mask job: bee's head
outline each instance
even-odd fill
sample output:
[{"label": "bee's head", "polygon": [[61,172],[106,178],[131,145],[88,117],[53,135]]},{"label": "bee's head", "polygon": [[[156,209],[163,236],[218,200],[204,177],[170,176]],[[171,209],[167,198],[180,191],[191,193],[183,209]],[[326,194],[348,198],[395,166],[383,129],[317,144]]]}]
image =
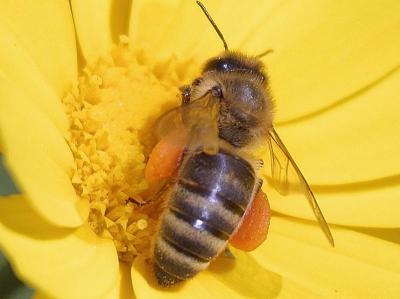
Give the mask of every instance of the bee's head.
[{"label": "bee's head", "polygon": [[207,61],[203,68],[203,74],[211,72],[218,73],[227,73],[248,74],[256,76],[261,82],[265,81],[266,77],[263,71],[263,63],[256,57],[249,57],[237,52],[228,51],[224,51],[222,54]]},{"label": "bee's head", "polygon": [[219,137],[236,147],[242,147],[248,145],[258,137],[260,132],[272,126],[272,105],[271,98],[266,87],[267,82],[266,77],[263,71],[263,65],[257,57],[249,57],[239,53],[226,51],[219,56],[211,59],[204,65],[201,77],[194,80],[191,87],[191,100],[196,100],[208,94],[219,102],[219,113],[218,118]]},{"label": "bee's head", "polygon": [[271,52],[271,50],[266,51],[256,56],[251,57],[230,50],[223,35],[208,12],[205,7],[200,1],[196,1],[206,16],[223,43],[225,51],[217,57],[212,58],[206,62],[202,70],[202,76],[194,80],[191,87],[191,100],[197,99],[208,93],[220,102],[218,121],[219,137],[236,147],[243,147],[259,137],[261,132],[272,126],[272,103],[269,95],[267,91],[267,78],[263,70],[263,64],[259,58]]}]

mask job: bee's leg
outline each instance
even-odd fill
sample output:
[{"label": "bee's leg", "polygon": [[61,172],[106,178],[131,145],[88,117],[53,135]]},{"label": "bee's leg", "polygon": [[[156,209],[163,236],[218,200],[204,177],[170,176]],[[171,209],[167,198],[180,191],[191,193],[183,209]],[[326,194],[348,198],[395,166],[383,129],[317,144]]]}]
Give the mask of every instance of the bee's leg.
[{"label": "bee's leg", "polygon": [[263,180],[259,178],[257,182],[256,183],[256,188],[255,186],[256,191],[255,193],[256,195],[259,191],[260,193],[261,188],[263,184]]},{"label": "bee's leg", "polygon": [[227,246],[222,254],[223,257],[229,259],[235,259],[235,257],[231,251],[228,246]]},{"label": "bee's leg", "polygon": [[258,159],[257,161],[256,159],[255,165],[256,171],[260,170],[262,169],[264,165],[264,161],[262,159]]},{"label": "bee's leg", "polygon": [[159,183],[152,193],[146,200],[146,204],[149,203],[156,201],[160,198],[176,183],[176,179],[173,177],[169,177],[165,179],[164,179],[160,182]]},{"label": "bee's leg", "polygon": [[136,198],[132,197],[129,197],[127,200],[128,202],[136,204],[138,206],[143,206],[147,203],[140,197]]},{"label": "bee's leg", "polygon": [[183,106],[189,103],[190,102],[191,94],[191,86],[189,85],[185,85],[181,87],[180,86],[181,96],[181,105]]},{"label": "bee's leg", "polygon": [[135,204],[139,207],[147,206],[148,205],[153,203],[157,201],[164,196],[167,191],[176,183],[176,178],[172,177],[169,177],[164,179],[157,183],[157,185],[151,188],[152,190],[148,193],[146,195],[142,194],[138,199],[131,197],[128,198],[128,201]]}]

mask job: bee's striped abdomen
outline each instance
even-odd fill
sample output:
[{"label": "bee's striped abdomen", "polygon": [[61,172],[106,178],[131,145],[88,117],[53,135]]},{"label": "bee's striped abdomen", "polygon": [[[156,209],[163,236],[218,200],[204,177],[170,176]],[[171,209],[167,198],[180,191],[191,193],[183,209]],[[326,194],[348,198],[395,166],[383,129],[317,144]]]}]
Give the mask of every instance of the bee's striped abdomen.
[{"label": "bee's striped abdomen", "polygon": [[221,151],[215,155],[208,155],[202,152],[186,155],[179,172],[178,180],[170,196],[168,209],[162,220],[154,251],[155,273],[160,284],[166,286],[192,277],[208,266],[210,261],[218,255],[225,247],[229,238],[238,226],[245,211],[251,199],[255,183],[255,176],[254,171],[250,164],[239,157]]}]

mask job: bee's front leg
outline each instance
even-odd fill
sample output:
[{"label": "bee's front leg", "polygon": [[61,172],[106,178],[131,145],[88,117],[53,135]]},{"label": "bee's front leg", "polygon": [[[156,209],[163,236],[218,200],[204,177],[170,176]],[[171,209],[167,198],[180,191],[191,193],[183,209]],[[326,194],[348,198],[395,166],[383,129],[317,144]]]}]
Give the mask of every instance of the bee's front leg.
[{"label": "bee's front leg", "polygon": [[185,85],[181,87],[180,86],[181,96],[181,106],[187,105],[190,101],[191,95],[191,86],[189,85]]}]

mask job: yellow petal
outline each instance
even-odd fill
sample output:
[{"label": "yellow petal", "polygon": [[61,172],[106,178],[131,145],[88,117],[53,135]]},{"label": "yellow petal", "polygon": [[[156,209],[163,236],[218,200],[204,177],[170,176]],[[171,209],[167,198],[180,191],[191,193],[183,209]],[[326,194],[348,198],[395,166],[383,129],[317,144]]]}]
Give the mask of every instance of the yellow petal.
[{"label": "yellow petal", "polygon": [[[400,220],[398,214],[400,207],[400,186],[394,186],[374,188],[380,181],[376,181],[351,184],[338,187],[329,188],[315,187],[315,195],[325,217],[328,222],[337,224],[346,225],[368,227],[397,228],[400,227]],[[271,207],[275,211],[292,216],[309,219],[314,221],[315,218],[310,207],[305,198],[296,194],[288,196],[282,196],[278,194],[270,187],[264,185],[263,189],[268,195]],[[338,192],[340,188],[344,188],[344,192]],[[359,187],[365,189],[360,191]]]},{"label": "yellow petal", "polygon": [[73,163],[72,155],[63,137],[47,117],[22,91],[17,89],[11,82],[0,80],[0,131],[6,164],[22,191],[27,194],[27,198],[38,212],[49,221],[57,225],[74,227],[82,224],[88,213],[87,204],[78,200],[70,180]]},{"label": "yellow petal", "polygon": [[[21,0],[16,1],[12,0],[5,0],[1,2],[0,17],[2,29],[12,32],[17,42],[18,47],[22,47],[33,60],[35,64],[44,75],[45,79],[49,82],[58,96],[62,96],[70,87],[72,81],[76,79],[77,73],[76,47],[72,17],[68,1],[42,1],[28,2]],[[0,60],[9,59],[12,61],[15,54],[9,52]]]},{"label": "yellow petal", "polygon": [[[396,37],[400,36],[400,16],[397,12],[400,8],[400,3],[395,0],[387,0],[383,2],[375,1],[369,2],[367,6],[363,1],[353,1],[345,5],[336,1],[325,3],[307,0],[300,3],[293,1],[281,5],[267,14],[262,23],[243,46],[265,44],[274,49],[274,53],[265,58],[270,72],[271,80],[271,87],[277,103],[277,117],[279,121],[285,121],[310,113],[337,102],[382,77],[399,65],[400,40]],[[240,16],[230,16],[236,20]]]},{"label": "yellow petal", "polygon": [[[129,265],[125,263],[120,263],[119,268],[119,279],[115,283],[114,287],[105,295],[100,297],[102,299],[134,299],[135,297],[133,291],[131,278],[130,269]],[[43,294],[39,293],[35,293],[33,299],[51,299]]]},{"label": "yellow petal", "polygon": [[[134,46],[144,48],[155,56],[159,57],[175,55],[182,59],[194,56],[201,61],[219,53],[223,50],[223,44],[203,13],[194,1],[152,1],[142,0],[133,2],[129,31]],[[228,1],[209,1],[204,3],[215,21],[223,33],[230,48],[237,49],[256,27],[261,26],[267,12],[279,4],[274,1],[265,2],[258,1],[236,2],[234,6]],[[264,43],[261,48],[251,54],[257,54],[267,49],[270,44],[267,40],[263,39]]]},{"label": "yellow petal", "polygon": [[[400,195],[400,181],[398,172],[400,143],[399,139],[395,138],[400,130],[400,123],[398,115],[399,106],[397,96],[400,91],[400,73],[398,69],[378,85],[362,93],[344,105],[290,126],[279,128],[279,133],[315,192],[324,214],[329,222],[348,225],[384,227],[400,227],[400,219],[397,212],[400,207],[398,199]],[[266,186],[263,187],[269,196],[272,208],[277,211],[297,217],[314,218],[308,205],[303,198],[296,195],[282,198]],[[265,168],[269,167],[269,157],[265,156]]]},{"label": "yellow petal", "polygon": [[[9,32],[4,26],[0,26],[0,70],[1,80],[7,80],[13,83],[14,88],[22,90],[30,96],[30,100],[34,103],[47,115],[62,134],[66,133],[68,126],[68,121],[59,97],[56,90],[52,87],[42,69],[40,69],[36,61],[29,55],[31,55],[23,46],[22,42],[14,35]],[[70,81],[67,82],[69,87]]]},{"label": "yellow petal", "polygon": [[318,298],[315,294],[296,283],[264,268],[246,253],[236,250],[232,250],[236,259],[219,258],[212,264],[208,270],[202,272],[191,280],[171,288],[162,288],[157,286],[151,270],[151,265],[141,260],[135,261],[132,270],[132,281],[137,298],[208,298],[212,299],[217,298],[292,298]]},{"label": "yellow petal", "polygon": [[130,9],[130,1],[96,0],[88,0],[84,1],[76,0],[72,0],[71,3],[74,21],[79,44],[81,50],[84,58],[89,65],[94,64],[101,55],[108,53],[112,46],[118,39],[119,35],[127,33],[128,22]]},{"label": "yellow petal", "polygon": [[[144,49],[157,57],[167,57],[175,54],[182,58],[187,58],[193,53],[185,53],[185,49],[194,49],[194,46],[206,30],[198,30],[203,23],[204,19],[201,12],[195,3],[190,1],[152,1],[140,0],[133,2],[130,19],[129,30],[129,36],[132,42],[133,46]],[[215,49],[216,45],[211,43],[210,48]]]},{"label": "yellow petal", "polygon": [[[205,5],[223,33],[230,47],[252,54],[258,54],[269,48],[275,49],[275,53],[263,59],[268,63],[272,80],[272,89],[278,102],[278,119],[285,120],[324,107],[346,96],[380,77],[399,64],[398,54],[400,50],[398,16],[399,2],[394,0],[388,1],[383,6],[380,1],[366,5],[361,1],[354,1],[347,6],[337,2],[325,3],[316,3],[310,0],[300,3],[295,2],[281,3],[277,1],[260,2],[255,0],[232,4],[228,1],[207,1]],[[180,59],[195,55],[200,61],[223,50],[222,43],[201,11],[193,1],[145,1],[133,1],[130,29],[130,36],[135,46],[142,47],[157,56],[168,56],[175,53]]]},{"label": "yellow petal", "polygon": [[[329,221],[342,224],[389,227],[398,226],[395,198],[399,196],[399,189],[392,187],[399,182],[398,171],[400,142],[395,137],[400,128],[397,112],[399,107],[397,99],[400,83],[399,58],[400,44],[397,38],[400,32],[398,9],[399,1],[387,1],[385,5],[377,2],[366,5],[361,2],[354,2],[349,5],[334,2],[325,4],[308,1],[301,4],[290,2],[282,4],[272,1],[261,5],[242,4],[250,7],[245,9],[239,4],[235,8],[223,1],[213,1],[205,4],[228,40],[233,36],[233,44],[246,52],[257,53],[272,46],[276,52],[265,59],[271,70],[271,87],[277,103],[277,116],[280,126],[279,130],[298,164],[316,192]],[[137,47],[144,47],[156,55],[177,55],[181,58],[192,55],[201,60],[205,56],[214,55],[221,43],[196,4],[190,2],[170,1],[135,1],[132,11],[130,35]],[[296,207],[290,208],[290,199],[283,203],[276,201],[275,209],[292,215],[306,217],[309,208],[302,198],[296,201]],[[243,11],[252,18],[243,18]],[[356,210],[356,217],[347,217]],[[371,218],[376,213],[381,216]],[[206,36],[215,41],[206,40]]]},{"label": "yellow petal", "polygon": [[86,225],[78,229],[57,228],[36,215],[22,197],[18,196],[0,198],[0,245],[10,260],[17,275],[44,294],[49,297],[79,299],[98,298],[107,293],[114,285],[118,278],[118,258],[112,241],[98,238]]},{"label": "yellow petal", "polygon": [[399,106],[398,95],[400,91],[400,67],[377,86],[352,99],[343,105],[295,125],[277,129],[311,183],[321,185],[330,185],[369,180],[391,176],[399,174],[400,158],[397,154],[400,149],[400,139],[395,137],[400,129],[400,121],[398,117]]},{"label": "yellow petal", "polygon": [[272,217],[268,239],[262,246],[251,254],[261,265],[308,288],[325,297],[345,298],[349,297],[358,298],[396,298],[400,293],[400,254],[400,245],[343,228],[333,228],[333,234],[335,241],[335,248],[331,248],[322,233],[316,225],[310,225],[278,217]]}]

